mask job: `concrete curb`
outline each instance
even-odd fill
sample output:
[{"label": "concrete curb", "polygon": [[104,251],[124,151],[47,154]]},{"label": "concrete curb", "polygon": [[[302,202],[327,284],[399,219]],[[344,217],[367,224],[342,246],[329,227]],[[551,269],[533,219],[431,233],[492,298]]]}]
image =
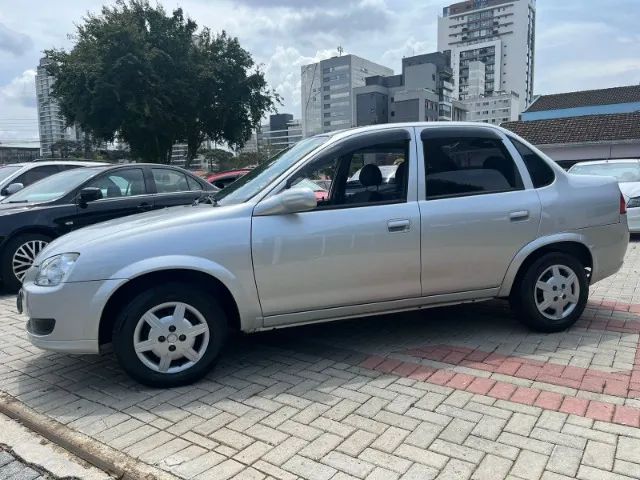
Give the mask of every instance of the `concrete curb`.
[{"label": "concrete curb", "polygon": [[142,463],[123,453],[113,448],[103,444],[81,433],[74,431],[66,426],[28,407],[10,395],[0,393],[0,413],[20,422],[26,427],[92,465],[122,480],[176,480],[177,477],[155,467]]}]

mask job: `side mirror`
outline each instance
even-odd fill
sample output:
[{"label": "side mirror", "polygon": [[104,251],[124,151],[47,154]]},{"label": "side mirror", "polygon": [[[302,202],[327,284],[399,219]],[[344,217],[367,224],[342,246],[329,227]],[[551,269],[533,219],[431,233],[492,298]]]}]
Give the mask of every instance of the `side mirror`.
[{"label": "side mirror", "polygon": [[264,216],[286,214],[308,211],[316,208],[317,204],[316,195],[311,189],[305,188],[291,188],[280,193],[263,201],[254,208],[254,216]]},{"label": "side mirror", "polygon": [[102,192],[99,188],[95,187],[88,187],[84,188],[80,191],[79,200],[79,205],[82,207],[86,207],[87,203],[92,202],[98,200],[102,198]]},{"label": "side mirror", "polygon": [[3,190],[3,195],[7,196],[16,193],[24,188],[24,185],[21,183],[13,183],[9,185],[4,189]]}]

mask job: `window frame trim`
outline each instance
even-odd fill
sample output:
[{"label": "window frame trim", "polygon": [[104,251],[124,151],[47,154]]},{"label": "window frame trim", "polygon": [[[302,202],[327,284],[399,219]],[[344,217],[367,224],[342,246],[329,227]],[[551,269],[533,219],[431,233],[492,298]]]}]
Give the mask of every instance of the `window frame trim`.
[{"label": "window frame trim", "polygon": [[366,137],[381,136],[385,134],[404,133],[408,142],[407,151],[409,158],[409,167],[407,171],[407,194],[405,200],[395,200],[370,203],[345,204],[333,206],[316,207],[315,209],[299,213],[311,213],[319,211],[337,210],[349,208],[368,207],[401,203],[406,204],[417,201],[418,197],[416,181],[410,181],[417,178],[417,166],[418,160],[415,154],[417,146],[414,127],[391,127],[383,129],[362,132],[342,138],[316,152],[304,162],[296,164],[294,169],[290,170],[273,184],[274,186],[258,203],[281,192],[289,179],[311,163],[342,148],[357,149],[366,147],[366,145],[354,146],[367,141]]},{"label": "window frame trim", "polygon": [[[431,201],[482,195],[493,195],[512,192],[525,191],[534,189],[529,173],[522,159],[512,143],[508,140],[508,136],[500,130],[494,127],[482,125],[464,126],[435,126],[415,127],[416,153],[418,172],[418,195],[419,201]],[[428,198],[426,190],[426,168],[423,143],[426,139],[433,138],[454,137],[456,136],[473,137],[480,134],[482,138],[494,139],[500,141],[516,165],[523,184],[523,188],[479,193],[455,194]]]}]

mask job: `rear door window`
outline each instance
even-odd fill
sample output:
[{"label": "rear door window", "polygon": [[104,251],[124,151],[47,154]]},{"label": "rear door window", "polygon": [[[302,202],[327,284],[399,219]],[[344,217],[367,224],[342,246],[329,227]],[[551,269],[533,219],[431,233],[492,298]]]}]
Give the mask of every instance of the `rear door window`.
[{"label": "rear door window", "polygon": [[487,136],[446,136],[438,135],[430,138],[423,135],[423,142],[426,178],[426,199],[433,199],[504,192],[523,189],[523,182],[517,167],[501,140]]}]

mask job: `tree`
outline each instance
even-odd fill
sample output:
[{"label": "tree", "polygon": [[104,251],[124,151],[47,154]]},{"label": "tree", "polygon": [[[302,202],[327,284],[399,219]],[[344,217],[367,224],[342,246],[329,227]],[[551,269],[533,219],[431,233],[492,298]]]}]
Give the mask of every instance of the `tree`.
[{"label": "tree", "polygon": [[82,157],[82,145],[79,141],[65,140],[64,139],[54,142],[50,147],[52,157],[62,158],[66,158],[73,157],[78,158]]},{"label": "tree", "polygon": [[220,171],[229,169],[228,165],[229,166],[232,162],[234,157],[232,153],[228,151],[217,148],[212,149],[201,152],[204,156],[207,161],[209,171],[213,171],[215,170]]},{"label": "tree", "polygon": [[119,0],[113,7],[102,7],[101,15],[88,15],[77,28],[76,43],[72,50],[46,50],[49,73],[54,76],[53,94],[59,102],[62,112],[69,123],[76,123],[98,141],[113,141],[116,137],[129,145],[133,156],[147,161],[169,163],[173,144],[177,142],[187,142],[189,147],[187,166],[195,156],[200,144],[207,138],[236,146],[243,145],[266,112],[272,111],[279,97],[269,89],[263,74],[237,40],[223,32],[214,36],[206,27],[199,32],[196,22],[186,17],[180,7],[168,15],[161,6],[152,6],[145,0]]},{"label": "tree", "polygon": [[237,168],[250,167],[256,166],[268,159],[269,156],[263,152],[244,152],[237,155],[236,160]]}]

